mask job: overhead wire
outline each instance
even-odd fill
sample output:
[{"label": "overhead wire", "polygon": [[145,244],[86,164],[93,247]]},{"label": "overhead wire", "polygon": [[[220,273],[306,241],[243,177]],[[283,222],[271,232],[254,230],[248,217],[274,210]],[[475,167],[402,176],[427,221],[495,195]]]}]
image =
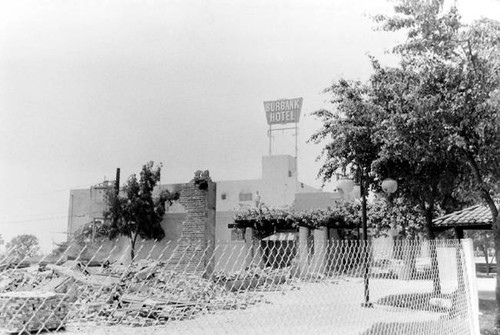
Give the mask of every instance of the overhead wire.
[{"label": "overhead wire", "polygon": [[[10,220],[0,221],[0,225],[7,224],[17,223],[30,222],[46,221],[56,219],[60,219],[64,218],[67,219],[68,217],[68,215],[64,215],[66,216],[61,216],[45,217],[29,219],[15,220]],[[87,215],[76,215],[72,217],[84,217]]]}]

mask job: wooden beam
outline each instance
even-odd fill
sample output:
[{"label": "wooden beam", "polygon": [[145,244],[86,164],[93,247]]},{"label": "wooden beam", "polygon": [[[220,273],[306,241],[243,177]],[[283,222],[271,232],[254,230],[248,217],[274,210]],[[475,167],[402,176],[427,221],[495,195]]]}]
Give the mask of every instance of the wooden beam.
[{"label": "wooden beam", "polygon": [[455,229],[454,230],[456,239],[463,239],[464,237],[464,233],[462,228],[457,226],[453,228]]}]

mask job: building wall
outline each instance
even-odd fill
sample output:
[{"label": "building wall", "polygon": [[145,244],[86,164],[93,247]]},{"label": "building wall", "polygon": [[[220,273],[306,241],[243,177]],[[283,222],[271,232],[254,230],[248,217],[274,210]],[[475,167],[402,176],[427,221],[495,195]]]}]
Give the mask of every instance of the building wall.
[{"label": "building wall", "polygon": [[326,209],[331,206],[337,201],[342,200],[342,195],[337,192],[311,192],[307,193],[296,193],[293,208],[299,211],[310,209]]},{"label": "building wall", "polygon": [[296,158],[288,155],[275,155],[271,156],[264,156],[262,159],[262,180],[275,180],[290,178],[294,178],[296,181],[298,177],[297,172],[297,167]]},{"label": "building wall", "polygon": [[[245,264],[245,254],[246,248],[241,235],[236,234],[227,226],[232,223],[235,212],[241,208],[254,207],[257,193],[259,194],[261,203],[274,207],[292,206],[296,200],[296,195],[302,198],[305,193],[321,194],[321,191],[298,181],[296,159],[290,155],[263,156],[262,163],[262,178],[250,180],[220,181],[216,182],[215,205],[215,241],[217,241],[215,270],[225,269],[234,265],[234,259],[243,260],[240,264]],[[104,200],[104,191],[97,188],[82,190],[71,190],[70,195],[70,205],[68,225],[68,232],[73,233],[85,223],[91,222],[93,218],[101,218],[106,207]],[[153,249],[153,241],[142,241],[143,249],[139,250],[137,258],[145,258],[152,249],[154,257],[165,258],[160,251],[173,245],[169,240],[174,241],[181,238],[181,230],[187,217],[186,210],[179,202],[175,202],[168,209],[162,224],[166,234],[166,238],[158,243]],[[129,258],[127,249],[129,243],[127,239],[120,239],[119,247],[115,253],[114,258],[125,255],[125,259]],[[180,191],[185,184],[160,185],[159,189],[167,189],[172,192]],[[325,200],[323,196],[311,196],[308,201],[309,208],[318,208],[314,202],[320,199],[321,205]]]},{"label": "building wall", "polygon": [[104,187],[96,186],[89,189],[78,189],[70,191],[69,209],[68,218],[68,237],[71,238],[76,231],[85,224],[92,222],[95,219],[103,219],[105,210],[106,210],[105,196],[106,190],[110,187]]},{"label": "building wall", "polygon": [[[137,239],[135,251],[137,260],[144,259],[161,260],[165,261],[172,257],[174,251],[181,236],[182,224],[186,219],[187,213],[166,213],[161,225],[165,232],[166,237],[159,241]],[[103,260],[109,259],[109,261],[127,264],[130,262],[130,240],[126,237],[122,236],[113,241],[104,240],[104,242],[93,245],[89,245],[81,257],[90,259]],[[81,253],[78,249],[76,254]]]},{"label": "building wall", "polygon": [[[261,203],[275,207],[288,206],[292,206],[296,193],[318,192],[321,191],[298,181],[296,159],[288,155],[276,155],[262,157],[262,178],[253,180],[221,181],[217,181],[217,211],[234,211],[246,206],[254,206],[255,196],[258,191]],[[245,197],[245,194],[251,194],[251,199]]]}]

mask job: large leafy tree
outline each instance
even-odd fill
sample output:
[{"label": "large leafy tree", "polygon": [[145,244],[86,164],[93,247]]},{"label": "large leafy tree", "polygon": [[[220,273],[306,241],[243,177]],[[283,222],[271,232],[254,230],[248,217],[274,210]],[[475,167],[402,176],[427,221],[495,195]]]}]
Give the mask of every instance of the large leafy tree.
[{"label": "large leafy tree", "polygon": [[135,259],[135,248],[138,238],[147,240],[151,239],[160,240],[164,238],[165,234],[161,224],[165,210],[165,202],[175,200],[179,195],[173,194],[166,190],[160,191],[158,195],[154,196],[155,187],[160,183],[161,165],[155,167],[153,162],[149,162],[143,166],[138,179],[135,174],[130,176],[127,181],[121,192],[117,193],[111,189],[107,194],[106,200],[109,207],[104,216],[110,221],[109,225],[106,229],[109,238],[113,239],[121,235],[129,238],[131,245],[131,260]]},{"label": "large leafy tree", "polygon": [[399,196],[403,196],[412,206],[418,206],[425,218],[424,227],[429,239],[434,237],[430,228],[435,211],[452,196],[452,191],[460,172],[453,156],[444,149],[434,148],[433,143],[440,144],[439,124],[435,124],[431,116],[430,108],[424,108],[414,92],[419,82],[416,75],[404,69],[394,68],[383,68],[373,59],[374,74],[366,84],[341,80],[324,91],[332,95],[333,111],[319,110],[312,114],[321,119],[323,126],[311,137],[312,141],[326,145],[322,152],[324,163],[318,174],[326,181],[330,180],[337,172],[351,168],[354,175],[359,177],[359,171],[363,171],[363,180],[367,181],[365,189],[369,186],[376,191],[380,191],[380,180],[389,177],[396,178],[399,183]]},{"label": "large leafy tree", "polygon": [[371,86],[373,103],[380,107],[377,117],[379,126],[375,135],[375,140],[379,145],[380,149],[377,158],[372,165],[373,170],[379,178],[391,177],[397,179],[399,183],[399,194],[412,204],[418,207],[425,219],[424,230],[429,239],[434,239],[434,234],[431,228],[434,216],[441,208],[455,210],[457,200],[453,190],[460,180],[462,173],[457,157],[447,150],[446,144],[442,143],[443,130],[434,113],[434,106],[432,101],[427,101],[420,96],[422,81],[421,77],[404,64],[398,68],[383,68],[374,60],[374,73],[369,82]]},{"label": "large leafy tree", "polygon": [[[368,97],[369,87],[358,82],[352,82],[341,80],[324,91],[331,94],[332,98],[331,102],[337,107],[336,111],[320,110],[312,114],[323,121],[323,127],[311,136],[311,140],[315,143],[327,143],[322,153],[325,158],[324,163],[319,172],[324,181],[328,181],[339,171],[353,174],[360,186],[360,192],[363,196],[361,206],[363,217],[367,218],[367,211],[366,196],[371,184],[372,174],[370,174],[370,168],[380,149],[374,141],[374,133],[376,129],[377,119],[373,116],[377,114],[377,108]],[[367,232],[365,225],[362,232],[366,239]]]},{"label": "large leafy tree", "polygon": [[[398,178],[401,195],[409,202],[408,208],[419,207],[424,218],[424,226],[429,238],[434,237],[430,228],[435,210],[436,203],[448,189],[443,187],[444,183],[455,178],[456,173],[452,173],[455,165],[447,160],[449,155],[442,154],[438,155],[428,150],[427,139],[435,134],[428,127],[432,123],[428,118],[423,120],[418,116],[409,116],[418,102],[412,95],[412,88],[417,86],[418,80],[404,70],[381,68],[377,62],[373,60],[375,73],[367,84],[340,80],[325,91],[332,95],[333,111],[320,110],[312,114],[322,119],[323,126],[310,138],[316,143],[326,143],[323,152],[324,164],[319,173],[325,181],[330,180],[336,172],[350,167],[355,169],[353,174],[365,183],[361,187],[365,191],[371,187],[374,191],[380,191],[380,183],[374,181],[388,177]],[[437,275],[433,283],[436,293],[441,292]],[[430,250],[434,264],[437,268],[437,255],[435,250]],[[429,110],[425,109],[421,112],[429,115]],[[425,133],[417,133],[422,129],[427,129]],[[406,236],[412,238],[413,234]]]},{"label": "large leafy tree", "polygon": [[324,181],[329,181],[338,171],[353,172],[363,171],[367,179],[370,177],[368,173],[372,163],[376,159],[380,149],[373,139],[377,124],[376,107],[368,97],[369,87],[359,82],[349,81],[342,79],[323,91],[331,95],[331,103],[336,106],[336,111],[331,111],[324,109],[314,112],[313,115],[322,120],[323,127],[312,135],[310,140],[317,144],[326,142],[325,147],[322,152],[324,163],[319,172]]},{"label": "large leafy tree", "polygon": [[[383,29],[391,31],[403,30],[407,35],[406,41],[394,48],[393,52],[401,56],[401,64],[394,68],[383,68],[374,60],[374,74],[368,83],[364,103],[371,106],[372,115],[358,120],[372,119],[364,125],[370,129],[363,134],[372,134],[370,140],[357,141],[363,137],[350,137],[351,130],[338,121],[345,114],[340,107],[354,105],[338,99],[339,96],[352,100],[352,96],[339,95],[338,91],[329,90],[338,97],[332,100],[337,106],[338,116],[334,117],[326,113],[318,114],[328,126],[320,130],[313,138],[325,139],[332,136],[325,149],[326,162],[321,172],[326,177],[329,168],[335,166],[336,157],[347,157],[341,149],[368,143],[378,152],[371,165],[372,174],[381,178],[385,176],[397,177],[400,184],[400,195],[419,206],[426,219],[425,227],[429,238],[433,237],[431,226],[432,219],[439,207],[452,210],[463,199],[479,196],[488,204],[492,213],[497,251],[500,252],[500,225],[497,206],[493,200],[493,195],[499,180],[500,141],[499,102],[499,23],[487,20],[482,20],[468,26],[461,23],[458,11],[454,6],[445,9],[442,1],[401,0],[396,2],[394,16],[375,16]],[[497,298],[500,302],[500,292],[497,288]]]},{"label": "large leafy tree", "polygon": [[37,237],[31,234],[22,234],[24,235],[19,235],[15,237],[8,243],[7,243],[6,247],[10,255],[20,260],[34,256],[40,250],[39,241]]},{"label": "large leafy tree", "polygon": [[[418,77],[419,84],[412,90],[417,98],[428,111],[429,120],[435,125],[439,125],[437,143],[428,139],[423,142],[435,149],[438,155],[452,155],[451,160],[461,164],[457,167],[463,172],[454,190],[464,190],[478,196],[489,206],[493,220],[493,231],[497,258],[500,254],[500,221],[498,205],[494,202],[494,197],[500,177],[500,107],[499,100],[500,74],[500,24],[494,21],[483,19],[470,25],[461,24],[459,11],[453,6],[445,10],[442,1],[423,2],[414,0],[401,0],[395,7],[396,15],[375,17],[386,30],[406,30],[408,40],[394,50],[402,56],[402,66],[408,69]],[[497,273],[496,305],[500,306],[500,277]],[[418,116],[419,109],[415,108],[410,112],[411,117]],[[500,309],[498,309],[496,327],[500,328]]]}]

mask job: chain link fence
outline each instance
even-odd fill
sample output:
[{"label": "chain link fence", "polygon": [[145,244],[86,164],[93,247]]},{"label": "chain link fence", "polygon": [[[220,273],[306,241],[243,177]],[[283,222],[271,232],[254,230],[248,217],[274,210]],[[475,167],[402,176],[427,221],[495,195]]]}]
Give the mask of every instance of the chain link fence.
[{"label": "chain link fence", "polygon": [[376,241],[370,242],[331,240],[321,244],[299,245],[293,234],[288,239],[283,237],[265,240],[255,240],[251,243],[221,242],[211,245],[176,242],[146,243],[136,246],[136,259],[130,263],[130,251],[120,242],[104,242],[99,245],[72,245],[58,256],[48,256],[36,262],[15,258],[8,254],[0,261],[0,328],[9,333],[38,333],[61,330],[68,334],[266,334],[479,334],[477,294],[471,240],[409,241]]}]

